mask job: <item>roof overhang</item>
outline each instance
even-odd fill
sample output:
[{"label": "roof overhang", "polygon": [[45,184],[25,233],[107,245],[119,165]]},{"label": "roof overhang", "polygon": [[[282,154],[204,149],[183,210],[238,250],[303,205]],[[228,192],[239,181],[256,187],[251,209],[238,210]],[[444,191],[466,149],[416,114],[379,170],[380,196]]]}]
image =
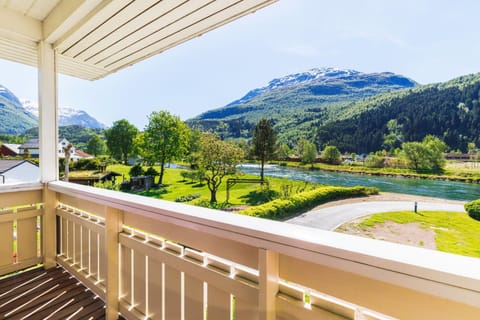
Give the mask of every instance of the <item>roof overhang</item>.
[{"label": "roof overhang", "polygon": [[200,35],[245,15],[267,6],[277,0],[74,0],[52,0],[6,1],[0,0],[0,58],[34,66],[38,65],[37,46],[39,42],[44,41],[52,44],[57,56],[57,72],[84,79],[93,80],[103,77]]}]

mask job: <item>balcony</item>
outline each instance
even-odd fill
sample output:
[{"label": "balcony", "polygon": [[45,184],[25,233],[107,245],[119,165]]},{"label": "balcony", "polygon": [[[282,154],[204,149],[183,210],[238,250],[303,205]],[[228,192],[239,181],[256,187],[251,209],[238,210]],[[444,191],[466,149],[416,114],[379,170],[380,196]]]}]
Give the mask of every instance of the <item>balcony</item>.
[{"label": "balcony", "polygon": [[[95,306],[91,312],[62,309],[49,314],[50,319],[87,317],[117,319],[120,315],[128,319],[261,319],[478,319],[480,314],[480,260],[243,216],[58,181],[57,136],[57,72],[88,80],[98,79],[271,4],[274,0],[198,1],[97,1],[35,0],[28,6],[18,0],[0,4],[0,58],[39,67],[39,95],[40,183],[0,186],[0,276],[39,265],[47,271],[36,270],[0,281],[0,317],[14,319],[45,319],[46,310],[55,304],[53,292],[32,286],[41,272],[54,282],[69,278],[67,286],[77,286],[76,278],[87,288],[79,291],[89,293],[78,302],[82,310]],[[18,300],[6,300],[14,295],[12,284],[27,290],[18,294]]]},{"label": "balcony", "polygon": [[480,260],[412,247],[356,237],[248,217],[63,182],[52,182],[44,185],[34,184],[0,189],[0,202],[3,208],[0,217],[1,240],[0,273],[3,274],[43,263],[47,269],[60,265],[105,302],[107,318],[116,319],[119,313],[127,319],[420,319],[477,319],[480,312]]}]

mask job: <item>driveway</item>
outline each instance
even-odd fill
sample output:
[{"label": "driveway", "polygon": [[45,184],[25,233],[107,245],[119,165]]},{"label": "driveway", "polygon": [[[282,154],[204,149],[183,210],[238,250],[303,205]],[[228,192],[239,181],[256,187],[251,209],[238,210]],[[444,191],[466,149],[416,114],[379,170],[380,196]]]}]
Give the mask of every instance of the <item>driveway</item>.
[{"label": "driveway", "polygon": [[[288,223],[306,226],[326,230],[333,230],[342,224],[363,216],[370,215],[376,213],[394,211],[414,210],[415,201],[371,201],[359,200],[359,202],[335,205],[330,204],[325,207],[318,208],[286,221]],[[417,201],[417,210],[422,211],[441,211],[464,212],[463,202],[456,201],[453,203],[445,203],[442,199],[438,199],[438,201],[434,200],[428,201]]]}]

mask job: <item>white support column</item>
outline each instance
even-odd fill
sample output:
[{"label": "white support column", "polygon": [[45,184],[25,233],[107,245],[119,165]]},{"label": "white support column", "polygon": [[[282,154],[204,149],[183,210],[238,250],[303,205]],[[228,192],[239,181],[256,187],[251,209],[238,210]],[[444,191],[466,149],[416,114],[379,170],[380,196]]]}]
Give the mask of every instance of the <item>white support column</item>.
[{"label": "white support column", "polygon": [[106,278],[106,294],[105,298],[106,308],[106,320],[114,320],[118,319],[119,309],[119,240],[119,234],[122,230],[123,222],[123,212],[119,210],[108,207],[106,207],[105,215],[106,221],[105,232],[106,230],[105,241],[105,245],[107,257]]},{"label": "white support column", "polygon": [[57,80],[55,58],[55,53],[51,44],[43,42],[38,43],[38,66],[39,120],[40,179],[44,186],[43,198],[44,208],[44,214],[42,218],[42,252],[44,259],[44,267],[49,268],[55,267],[56,262],[56,193],[47,189],[47,182],[58,180],[58,162],[57,149],[58,141],[57,104]]},{"label": "white support column", "polygon": [[57,79],[55,57],[55,53],[51,44],[42,41],[38,45],[38,49],[39,65],[38,69],[39,117],[39,136],[40,158],[40,170],[41,182],[45,183],[48,182],[58,180],[58,154],[57,150],[58,140],[57,100]]},{"label": "white support column", "polygon": [[276,302],[276,298],[279,288],[278,282],[279,276],[279,260],[278,253],[263,249],[259,249],[259,297],[260,319],[263,320],[272,320],[276,319],[276,310],[275,306]]}]

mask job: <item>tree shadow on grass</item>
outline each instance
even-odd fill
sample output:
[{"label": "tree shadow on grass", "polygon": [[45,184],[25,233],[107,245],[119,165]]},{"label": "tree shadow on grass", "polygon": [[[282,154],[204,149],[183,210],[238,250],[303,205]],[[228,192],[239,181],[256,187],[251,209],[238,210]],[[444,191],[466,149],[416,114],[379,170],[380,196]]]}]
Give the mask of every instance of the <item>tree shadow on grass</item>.
[{"label": "tree shadow on grass", "polygon": [[251,205],[257,205],[265,203],[273,200],[279,197],[280,193],[274,190],[254,190],[245,195],[241,196],[240,199],[245,199],[246,204]]},{"label": "tree shadow on grass", "polygon": [[156,198],[162,198],[162,195],[170,193],[171,192],[167,190],[166,185],[163,185],[163,186],[142,191],[136,192],[136,194],[149,197]]}]

